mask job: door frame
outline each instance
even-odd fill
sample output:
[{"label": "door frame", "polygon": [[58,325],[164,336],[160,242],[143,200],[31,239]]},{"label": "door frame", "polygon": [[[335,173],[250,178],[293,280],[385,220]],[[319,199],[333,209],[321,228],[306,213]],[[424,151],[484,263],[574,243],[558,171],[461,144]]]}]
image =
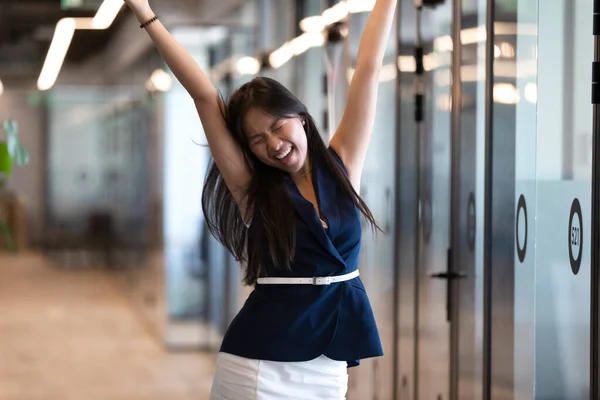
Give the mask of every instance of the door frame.
[{"label": "door frame", "polygon": [[[451,102],[452,106],[451,113],[451,153],[450,233],[450,251],[447,268],[449,273],[459,274],[462,247],[460,238],[463,233],[460,226],[461,208],[461,190],[462,186],[461,167],[461,127],[462,107],[456,107],[462,103],[462,82],[461,78],[462,56],[462,42],[460,38],[462,26],[462,0],[452,0],[452,40],[454,44],[452,54],[452,83]],[[454,400],[458,399],[460,349],[459,348],[460,322],[460,303],[458,287],[461,281],[451,278],[447,283],[450,321],[449,332],[449,399]]]},{"label": "door frame", "polygon": [[590,399],[595,400],[600,397],[600,326],[600,225],[597,221],[600,216],[600,163],[598,159],[600,152],[600,22],[600,0],[594,0],[593,15],[594,55],[592,69],[592,92],[591,96],[592,110],[592,168],[591,219],[591,258],[590,263],[591,271],[590,314]]},{"label": "door frame", "polygon": [[491,400],[491,332],[492,328],[491,301],[491,267],[493,259],[491,250],[492,240],[492,223],[493,217],[491,201],[493,193],[493,109],[494,46],[495,0],[486,0],[486,28],[485,83],[485,138],[484,205],[484,221],[483,225],[484,233],[483,238],[484,242],[483,251],[483,320],[483,342],[482,391],[484,400]]}]

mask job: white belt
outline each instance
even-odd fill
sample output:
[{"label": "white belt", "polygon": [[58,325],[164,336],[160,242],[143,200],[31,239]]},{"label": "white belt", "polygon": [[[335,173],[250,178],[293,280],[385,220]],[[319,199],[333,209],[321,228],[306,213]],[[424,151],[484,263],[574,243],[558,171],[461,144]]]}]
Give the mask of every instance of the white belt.
[{"label": "white belt", "polygon": [[340,282],[349,280],[359,276],[359,272],[360,271],[356,270],[352,272],[347,274],[337,276],[317,277],[294,278],[280,277],[274,277],[258,278],[257,283],[260,284],[297,284],[320,285],[328,285],[332,283]]}]

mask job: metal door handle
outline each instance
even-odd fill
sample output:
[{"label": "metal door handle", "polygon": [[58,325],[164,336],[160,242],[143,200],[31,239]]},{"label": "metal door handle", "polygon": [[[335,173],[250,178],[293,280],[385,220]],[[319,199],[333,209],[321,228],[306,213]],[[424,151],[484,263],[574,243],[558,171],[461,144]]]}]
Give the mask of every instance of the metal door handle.
[{"label": "metal door handle", "polygon": [[453,285],[449,284],[453,280],[466,278],[468,276],[463,272],[442,272],[440,273],[435,273],[430,275],[431,278],[440,279],[446,279],[448,287],[447,294],[446,307],[447,321],[450,322],[451,320],[451,314],[452,310],[451,301],[452,303],[451,288]]},{"label": "metal door handle", "polygon": [[442,279],[446,279],[450,280],[455,279],[460,279],[467,278],[466,274],[462,272],[440,272],[442,273],[438,273],[432,274],[430,276],[431,278]]}]

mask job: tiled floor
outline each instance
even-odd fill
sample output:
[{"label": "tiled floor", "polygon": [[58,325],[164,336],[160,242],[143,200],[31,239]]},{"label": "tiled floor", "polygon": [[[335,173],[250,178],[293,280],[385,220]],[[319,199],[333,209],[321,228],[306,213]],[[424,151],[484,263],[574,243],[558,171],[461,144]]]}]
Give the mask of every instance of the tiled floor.
[{"label": "tiled floor", "polygon": [[50,267],[39,255],[31,254],[15,257],[0,255],[0,400],[207,400],[214,368],[215,355],[198,353],[166,353],[157,340],[147,332],[134,313],[127,298],[118,289],[109,273],[96,270],[64,270]]}]

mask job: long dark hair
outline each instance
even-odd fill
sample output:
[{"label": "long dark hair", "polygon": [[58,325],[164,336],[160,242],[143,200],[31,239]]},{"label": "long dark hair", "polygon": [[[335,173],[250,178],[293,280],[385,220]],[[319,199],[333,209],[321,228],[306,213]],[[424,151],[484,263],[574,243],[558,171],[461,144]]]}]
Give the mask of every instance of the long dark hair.
[{"label": "long dark hair", "polygon": [[202,208],[210,231],[234,256],[236,260],[246,264],[244,282],[249,285],[254,285],[261,274],[262,253],[266,243],[274,264],[281,268],[289,269],[294,256],[296,239],[294,219],[289,217],[295,213],[283,181],[287,173],[277,168],[265,164],[258,159],[251,150],[243,129],[244,116],[251,107],[257,107],[277,118],[290,118],[300,116],[306,121],[305,127],[309,159],[313,165],[316,159],[330,171],[341,188],[351,199],[373,228],[380,230],[370,210],[354,189],[341,168],[327,149],[319,134],[318,128],[303,103],[280,83],[272,79],[264,77],[257,77],[239,88],[231,97],[224,111],[224,117],[229,130],[244,152],[247,164],[252,172],[252,178],[244,196],[252,222],[253,236],[249,235],[237,205],[228,189],[220,172],[213,160],[206,176],[202,197]]}]

